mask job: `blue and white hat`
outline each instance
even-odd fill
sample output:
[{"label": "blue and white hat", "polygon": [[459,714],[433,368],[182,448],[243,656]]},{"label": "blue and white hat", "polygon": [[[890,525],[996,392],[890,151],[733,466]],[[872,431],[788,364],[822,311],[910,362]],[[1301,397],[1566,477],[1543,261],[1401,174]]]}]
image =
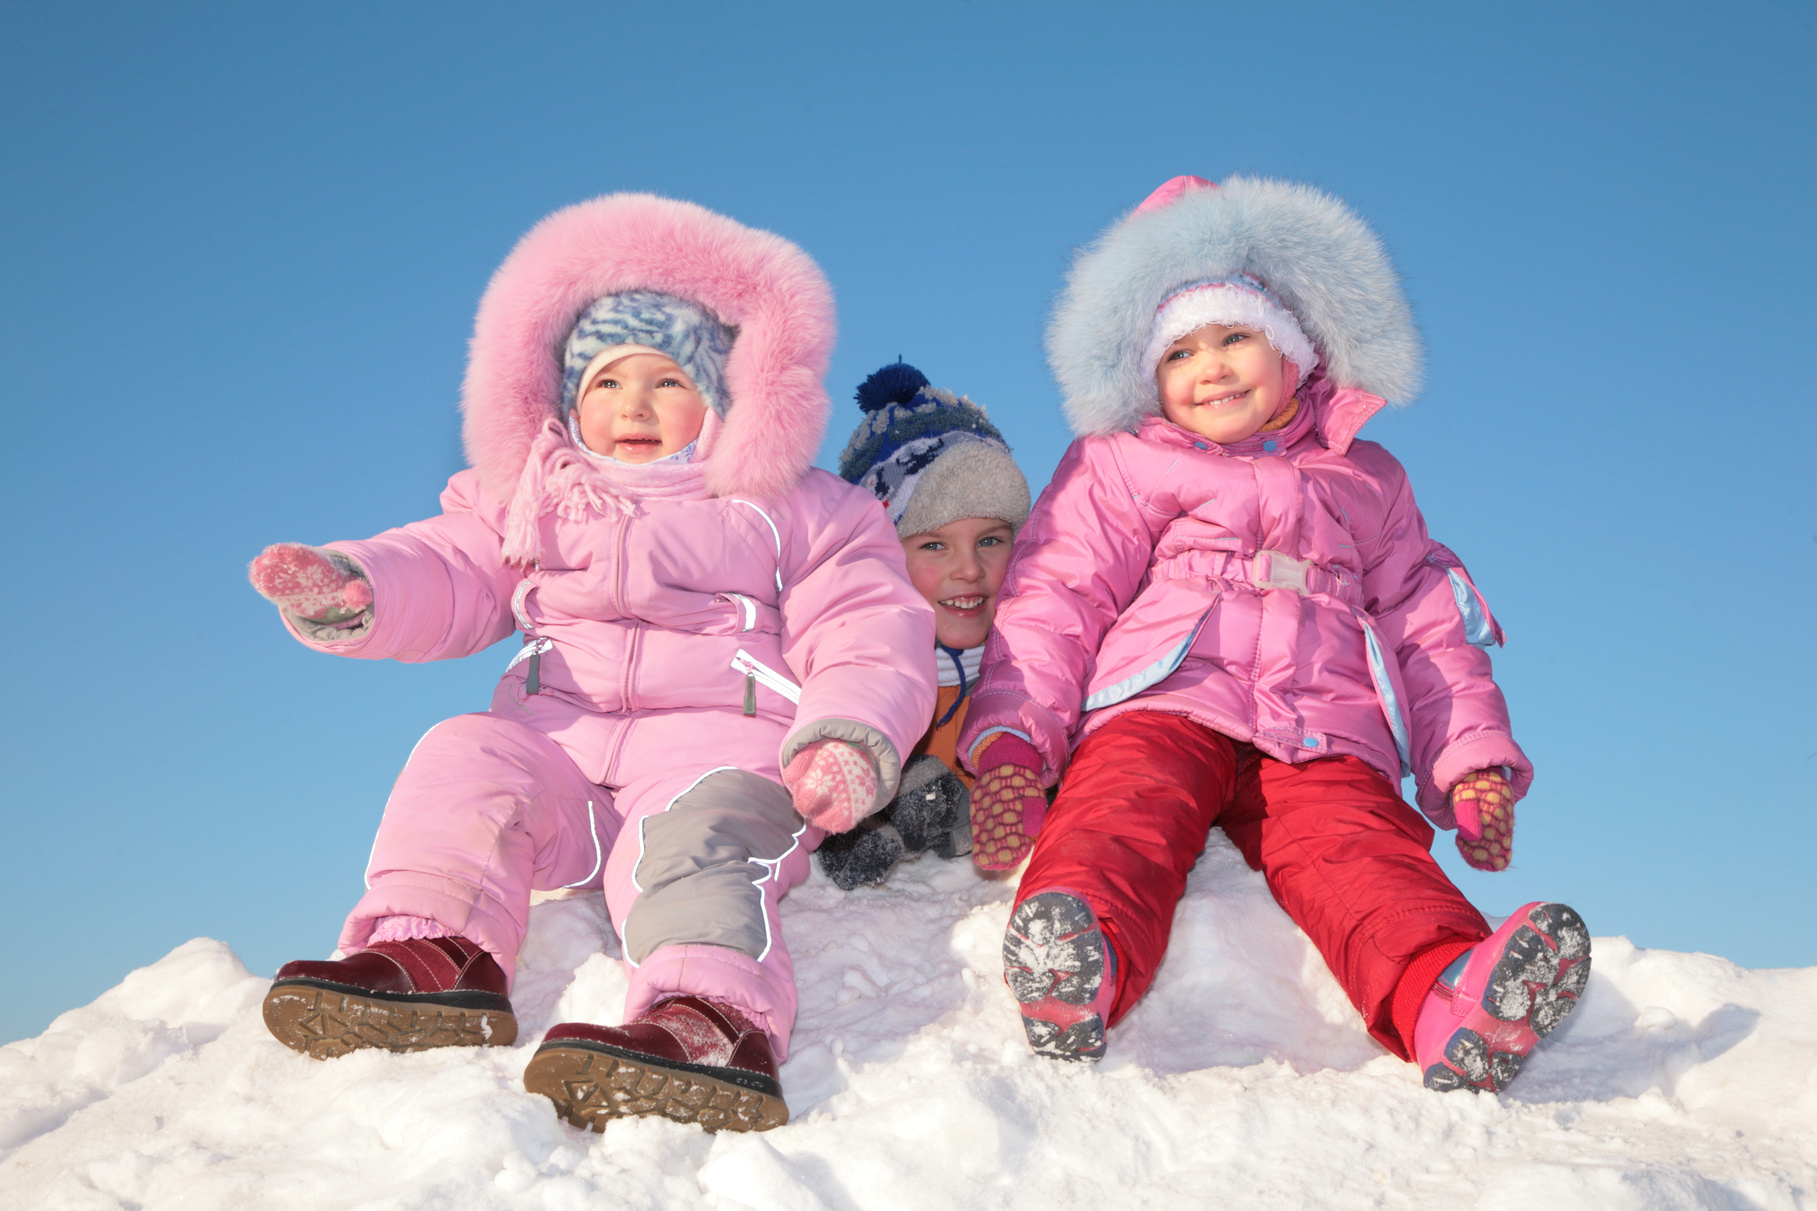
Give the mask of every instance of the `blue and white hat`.
[{"label": "blue and white hat", "polygon": [[852,436],[839,462],[840,476],[878,496],[901,538],[926,533],[967,517],[1000,518],[1018,532],[1030,512],[1030,490],[1002,436],[976,403],[932,386],[920,370],[899,361],[879,369],[858,388],[856,398],[867,415]]},{"label": "blue and white hat", "polygon": [[695,383],[709,407],[723,420],[729,403],[724,382],[725,364],[737,332],[706,308],[688,300],[654,291],[632,291],[600,297],[579,315],[563,350],[562,414],[565,419],[575,405],[587,369],[601,353],[618,346],[637,346],[669,356]]}]

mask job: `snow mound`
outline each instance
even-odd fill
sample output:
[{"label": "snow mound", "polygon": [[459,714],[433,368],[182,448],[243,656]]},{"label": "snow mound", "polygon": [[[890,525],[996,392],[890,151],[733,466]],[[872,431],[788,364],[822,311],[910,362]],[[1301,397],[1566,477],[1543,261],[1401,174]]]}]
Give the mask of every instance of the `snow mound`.
[{"label": "snow mound", "polygon": [[1679,1209],[1817,1208],[1817,969],[1751,972],[1715,957],[1638,949],[1622,938],[1599,938],[1586,999],[1501,1098],[1432,1093],[1370,1040],[1316,954],[1221,835],[1215,833],[1178,913],[1172,951],[1150,996],[1110,1038],[1110,1058],[1094,1068],[1033,1058],[1001,981],[999,950],[1011,889],[930,857],[901,868],[891,888],[844,894],[817,875],[784,904],[803,997],[794,1053],[782,1073],[793,1122],[767,1135],[713,1135],[660,1120],[625,1120],[594,1136],[561,1125],[547,1102],[521,1090],[521,1073],[543,1031],[559,1020],[617,1022],[625,986],[609,925],[596,897],[538,904],[514,996],[523,1038],[514,1048],[306,1060],[268,1037],[258,1013],[267,978],[250,974],[224,943],[197,938],[33,1038],[0,1048],[0,1207],[69,1209],[454,1208],[716,1208],[720,1211],[910,1208],[1179,1206]]}]

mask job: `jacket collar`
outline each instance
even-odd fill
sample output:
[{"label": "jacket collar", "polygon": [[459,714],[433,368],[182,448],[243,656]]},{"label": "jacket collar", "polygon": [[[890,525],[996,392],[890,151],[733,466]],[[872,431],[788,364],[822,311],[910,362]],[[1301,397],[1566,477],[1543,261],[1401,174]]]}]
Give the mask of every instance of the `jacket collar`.
[{"label": "jacket collar", "polygon": [[1185,430],[1160,416],[1146,417],[1134,431],[1138,437],[1168,445],[1212,451],[1234,456],[1261,457],[1292,451],[1314,432],[1325,447],[1343,456],[1364,424],[1386,404],[1383,398],[1355,388],[1334,388],[1321,368],[1300,388],[1301,409],[1290,424],[1281,430],[1257,433],[1240,442],[1222,445]]}]

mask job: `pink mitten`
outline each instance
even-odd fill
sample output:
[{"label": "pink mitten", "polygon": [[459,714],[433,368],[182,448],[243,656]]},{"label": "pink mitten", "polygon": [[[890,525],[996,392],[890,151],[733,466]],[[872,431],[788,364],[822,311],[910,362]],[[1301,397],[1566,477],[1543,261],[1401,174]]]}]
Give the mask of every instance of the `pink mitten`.
[{"label": "pink mitten", "polygon": [[973,765],[979,771],[970,797],[974,864],[984,870],[1007,870],[1019,864],[1027,855],[1046,815],[1047,801],[1040,781],[1041,759],[1033,745],[1010,733],[997,733],[974,756]]},{"label": "pink mitten", "polygon": [[1497,871],[1505,869],[1511,860],[1515,796],[1501,770],[1487,769],[1466,776],[1450,789],[1450,800],[1457,822],[1457,848],[1467,863],[1478,870]]},{"label": "pink mitten", "polygon": [[284,610],[314,622],[340,624],[359,617],[373,602],[372,586],[349,558],[297,543],[280,543],[267,547],[252,563],[248,575],[254,589]]},{"label": "pink mitten", "polygon": [[783,781],[793,797],[795,808],[809,823],[833,833],[847,832],[874,810],[880,787],[878,764],[867,750],[840,739],[823,738],[810,743],[797,752],[783,771]]}]

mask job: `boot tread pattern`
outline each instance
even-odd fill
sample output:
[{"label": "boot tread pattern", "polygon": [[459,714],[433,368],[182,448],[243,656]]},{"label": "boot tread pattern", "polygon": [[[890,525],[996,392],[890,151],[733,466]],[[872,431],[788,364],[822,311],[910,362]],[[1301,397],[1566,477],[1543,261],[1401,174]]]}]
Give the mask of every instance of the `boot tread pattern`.
[{"label": "boot tread pattern", "polygon": [[[1500,1092],[1518,1074],[1534,1041],[1550,1034],[1575,1007],[1586,986],[1591,968],[1590,937],[1580,915],[1565,905],[1548,903],[1531,908],[1525,922],[1509,936],[1490,976],[1481,1004],[1488,1014],[1511,1028],[1501,1040],[1511,1045],[1497,1048],[1478,1031],[1461,1027],[1446,1044],[1445,1063],[1430,1065],[1422,1077],[1427,1088],[1443,1091],[1459,1088]],[[1520,1042],[1523,1032],[1530,1031],[1535,1038]]]},{"label": "boot tread pattern", "polygon": [[1074,896],[1061,892],[1045,892],[1029,898],[1016,908],[1002,946],[1006,981],[1019,1004],[1023,1006],[1023,1021],[1030,1045],[1037,1054],[1062,1059],[1096,1059],[1105,1051],[1104,1022],[1094,1012],[1065,1026],[1040,1016],[1042,1002],[1058,1002],[1063,1006],[1086,1006],[1098,995],[1105,976],[1105,941],[1090,908]]},{"label": "boot tread pattern", "polygon": [[675,1071],[653,1063],[643,1063],[590,1050],[553,1046],[540,1050],[525,1071],[524,1087],[553,1101],[558,1116],[576,1127],[601,1133],[610,1119],[632,1116],[659,1115],[681,1123],[696,1123],[707,1131],[762,1131],[786,1124],[789,1116],[784,1100],[696,1073]]},{"label": "boot tread pattern", "polygon": [[373,999],[302,985],[274,986],[264,999],[263,1016],[268,1029],[283,1044],[315,1059],[335,1058],[358,1049],[376,1048],[399,1052],[412,1052],[451,1046],[509,1046],[517,1037],[516,1017],[507,1013]]}]

